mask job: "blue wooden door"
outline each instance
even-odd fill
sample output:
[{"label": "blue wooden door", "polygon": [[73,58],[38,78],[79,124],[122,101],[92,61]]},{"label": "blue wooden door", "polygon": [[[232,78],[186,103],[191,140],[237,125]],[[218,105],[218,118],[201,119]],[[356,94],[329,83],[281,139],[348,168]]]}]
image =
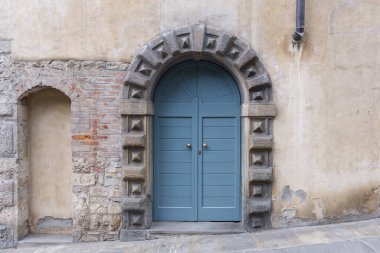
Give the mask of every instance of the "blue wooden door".
[{"label": "blue wooden door", "polygon": [[240,221],[241,192],[240,181],[241,176],[240,161],[240,95],[236,84],[232,77],[223,69],[215,64],[203,61],[188,61],[178,65],[167,72],[158,84],[154,99],[155,107],[154,130],[154,205],[153,216],[154,220],[169,221]]}]

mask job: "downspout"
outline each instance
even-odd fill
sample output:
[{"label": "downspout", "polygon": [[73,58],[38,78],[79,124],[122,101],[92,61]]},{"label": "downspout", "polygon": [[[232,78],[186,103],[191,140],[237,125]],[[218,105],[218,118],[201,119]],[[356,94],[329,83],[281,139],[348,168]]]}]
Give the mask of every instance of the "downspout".
[{"label": "downspout", "polygon": [[296,29],[294,34],[293,35],[293,43],[296,44],[300,44],[302,40],[304,35],[305,13],[305,0],[297,0],[296,5]]}]

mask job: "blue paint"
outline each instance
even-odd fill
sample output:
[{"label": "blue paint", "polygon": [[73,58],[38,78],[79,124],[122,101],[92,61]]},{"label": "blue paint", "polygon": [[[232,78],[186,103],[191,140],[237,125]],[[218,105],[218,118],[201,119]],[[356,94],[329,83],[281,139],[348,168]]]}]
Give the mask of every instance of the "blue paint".
[{"label": "blue paint", "polygon": [[[154,125],[154,180],[153,218],[157,221],[241,221],[241,208],[240,121],[240,95],[236,84],[232,77],[223,69],[215,64],[203,61],[187,61],[176,66],[168,71],[159,82],[154,97],[155,110]],[[202,147],[203,143],[207,143],[207,147]]]}]

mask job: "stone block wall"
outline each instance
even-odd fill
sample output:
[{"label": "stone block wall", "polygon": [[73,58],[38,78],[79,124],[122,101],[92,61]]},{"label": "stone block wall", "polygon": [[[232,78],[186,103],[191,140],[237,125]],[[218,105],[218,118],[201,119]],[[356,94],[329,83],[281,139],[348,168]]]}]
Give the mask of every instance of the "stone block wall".
[{"label": "stone block wall", "polygon": [[120,199],[122,194],[120,157],[122,147],[120,138],[122,125],[119,111],[120,93],[128,64],[117,62],[91,61],[14,61],[11,56],[11,41],[0,41],[0,224],[1,228],[0,237],[0,247],[10,247],[28,233],[28,160],[27,147],[28,133],[27,110],[27,98],[29,94],[45,88],[54,88],[66,94],[71,100],[72,151],[73,163],[72,171],[73,175],[73,241],[110,240],[118,239],[121,225],[121,216]]},{"label": "stone block wall", "polygon": [[11,67],[13,63],[11,56],[11,45],[10,41],[0,41],[0,249],[14,246],[14,242],[17,237],[16,233],[17,219],[17,192],[15,191],[17,188],[17,182],[18,164],[16,152],[17,152],[16,140],[17,136],[17,125],[16,114],[17,110],[15,97],[14,86],[15,82],[14,73]]}]

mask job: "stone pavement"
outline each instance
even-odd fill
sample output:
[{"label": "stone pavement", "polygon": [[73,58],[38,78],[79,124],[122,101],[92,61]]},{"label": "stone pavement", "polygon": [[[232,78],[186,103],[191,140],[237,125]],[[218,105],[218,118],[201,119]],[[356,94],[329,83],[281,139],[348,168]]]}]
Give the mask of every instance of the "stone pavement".
[{"label": "stone pavement", "polygon": [[74,253],[78,252],[105,253],[143,253],[185,253],[200,252],[204,253],[219,252],[229,252],[276,253],[301,252],[314,253],[355,253],[380,252],[380,219],[374,219],[363,221],[320,226],[280,229],[251,233],[217,235],[167,236],[148,241],[122,242],[117,241],[109,242],[71,243],[62,239],[54,243],[52,239],[45,244],[34,243],[29,239],[22,241],[20,246],[16,249],[12,249],[1,251],[5,253],[36,253],[45,252],[49,253],[66,252]]}]

